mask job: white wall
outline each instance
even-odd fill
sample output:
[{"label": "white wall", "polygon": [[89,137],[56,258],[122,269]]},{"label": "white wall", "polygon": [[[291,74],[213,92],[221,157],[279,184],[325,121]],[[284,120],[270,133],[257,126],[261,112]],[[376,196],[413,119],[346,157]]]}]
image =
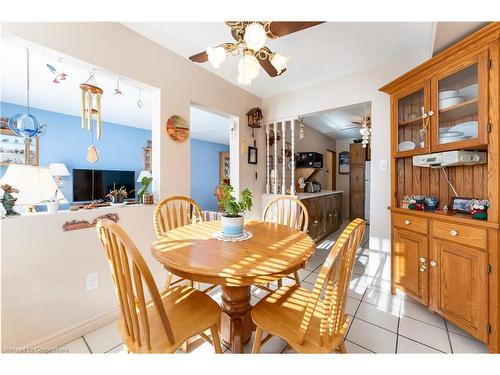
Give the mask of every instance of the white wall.
[{"label": "white wall", "polygon": [[305,114],[317,112],[359,103],[371,101],[372,105],[371,111],[373,132],[372,139],[371,168],[372,188],[371,192],[370,243],[370,248],[376,250],[390,251],[390,215],[387,209],[390,202],[390,170],[379,170],[381,160],[390,160],[390,103],[389,96],[378,91],[378,88],[427,59],[430,56],[404,56],[398,62],[377,67],[361,72],[342,77],[338,79],[305,87],[285,94],[263,99],[262,109],[268,118],[288,118],[300,114]]}]

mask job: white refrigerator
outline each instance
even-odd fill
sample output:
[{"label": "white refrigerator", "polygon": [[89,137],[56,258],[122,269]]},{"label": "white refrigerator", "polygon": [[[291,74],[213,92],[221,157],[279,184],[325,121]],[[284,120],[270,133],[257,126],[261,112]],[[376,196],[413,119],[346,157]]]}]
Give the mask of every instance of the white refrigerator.
[{"label": "white refrigerator", "polygon": [[371,183],[370,179],[371,173],[371,162],[366,160],[365,165],[365,211],[365,218],[364,218],[367,223],[369,223],[370,215],[370,183]]}]

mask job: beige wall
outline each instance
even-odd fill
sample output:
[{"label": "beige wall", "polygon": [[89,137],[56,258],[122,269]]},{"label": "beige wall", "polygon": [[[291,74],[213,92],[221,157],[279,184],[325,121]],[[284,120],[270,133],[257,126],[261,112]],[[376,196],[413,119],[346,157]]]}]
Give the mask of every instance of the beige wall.
[{"label": "beige wall", "polygon": [[336,151],[336,141],[317,131],[305,125],[304,133],[305,135],[303,139],[299,139],[298,128],[295,131],[295,137],[296,141],[295,148],[296,152],[317,152],[323,154],[324,161],[323,170],[315,174],[314,179],[318,180],[322,185],[322,189],[326,189],[326,179],[327,175],[326,170],[326,153],[327,149],[334,151]]}]

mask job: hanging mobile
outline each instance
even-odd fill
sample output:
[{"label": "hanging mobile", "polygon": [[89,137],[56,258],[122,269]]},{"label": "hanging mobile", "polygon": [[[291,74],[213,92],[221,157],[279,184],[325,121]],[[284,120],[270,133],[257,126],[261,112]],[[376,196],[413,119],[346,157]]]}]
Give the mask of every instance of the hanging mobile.
[{"label": "hanging mobile", "polygon": [[[101,138],[102,129],[101,112],[101,97],[104,91],[99,87],[98,87],[94,76],[94,72],[92,71],[87,81],[83,83],[79,86],[82,91],[82,129],[92,130],[92,127],[94,115],[96,115],[96,132],[97,140]],[[93,107],[94,96],[96,100],[96,108]]]},{"label": "hanging mobile", "polygon": [[26,95],[27,109],[27,113],[20,113],[16,114],[9,119],[8,126],[14,133],[25,138],[33,138],[42,136],[46,130],[46,123],[40,123],[36,117],[30,113],[30,53],[28,48],[26,49],[27,83]]}]

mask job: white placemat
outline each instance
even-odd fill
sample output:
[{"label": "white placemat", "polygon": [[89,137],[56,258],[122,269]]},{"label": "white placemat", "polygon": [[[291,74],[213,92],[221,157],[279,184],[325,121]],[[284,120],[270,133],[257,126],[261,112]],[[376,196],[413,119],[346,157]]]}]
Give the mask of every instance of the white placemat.
[{"label": "white placemat", "polygon": [[238,236],[233,236],[227,235],[221,232],[217,232],[212,235],[212,237],[218,240],[226,242],[235,242],[244,241],[249,239],[253,236],[252,232],[247,231],[243,230],[242,234]]}]

